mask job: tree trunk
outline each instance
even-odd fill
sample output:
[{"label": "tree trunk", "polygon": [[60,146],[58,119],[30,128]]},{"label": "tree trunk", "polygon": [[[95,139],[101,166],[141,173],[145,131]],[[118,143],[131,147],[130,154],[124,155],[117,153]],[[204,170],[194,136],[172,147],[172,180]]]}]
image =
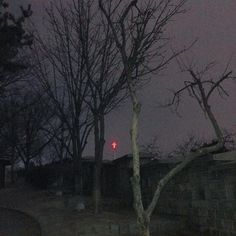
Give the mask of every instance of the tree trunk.
[{"label": "tree trunk", "polygon": [[138,216],[137,217],[137,221],[139,228],[139,232],[140,236],[150,236],[150,218],[144,211],[143,214]]},{"label": "tree trunk", "polygon": [[101,187],[102,169],[103,151],[105,142],[104,137],[104,117],[105,116],[101,115],[100,116],[95,118],[94,130],[95,144],[95,156],[94,175],[93,193],[94,203],[94,213],[97,214],[102,211],[101,206]]},{"label": "tree trunk", "polygon": [[14,163],[11,163],[11,184],[14,184],[15,182],[14,168]]},{"label": "tree trunk", "polygon": [[62,121],[61,126],[62,124],[61,129],[60,137],[61,141],[60,139],[59,153],[60,151],[59,156],[60,160],[59,177],[59,192],[60,190],[63,195],[63,190],[64,174],[64,165],[63,161],[64,157],[64,149],[65,139],[64,135],[65,131],[64,123]]},{"label": "tree trunk", "polygon": [[29,161],[26,157],[26,159],[24,163],[25,174],[24,175],[25,180],[26,182],[29,174]]},{"label": "tree trunk", "polygon": [[64,178],[63,172],[64,174],[63,169],[64,165],[63,160],[63,148],[62,148],[63,146],[61,145],[59,157],[60,157],[60,164],[58,176],[59,178],[58,184],[59,190],[61,193],[62,195],[63,193],[63,176]]},{"label": "tree trunk", "polygon": [[74,188],[75,194],[79,195],[83,194],[82,188],[83,190],[82,183],[82,165],[81,158],[77,156],[77,153],[73,154],[74,157],[72,158],[74,159],[73,162],[74,171],[73,169],[74,174],[73,172],[74,178]]},{"label": "tree trunk", "polygon": [[150,223],[147,225],[141,225],[140,228],[140,236],[150,236]]},{"label": "tree trunk", "polygon": [[73,149],[73,169],[74,187],[74,191],[76,195],[80,195],[83,194],[82,177],[82,166],[81,153],[79,148],[77,144],[76,136],[74,136],[72,141]]},{"label": "tree trunk", "polygon": [[94,168],[94,187],[93,191],[94,205],[94,213],[97,214],[100,212],[101,212],[101,165],[96,160]]},{"label": "tree trunk", "polygon": [[140,236],[149,236],[150,234],[149,225],[150,227],[150,217],[146,213],[143,206],[141,189],[140,176],[140,158],[139,154],[138,135],[138,130],[139,116],[141,109],[141,105],[137,99],[135,89],[133,86],[132,81],[129,83],[129,87],[132,104],[133,111],[132,116],[132,120],[131,131],[130,131],[132,147],[133,159],[133,175],[131,179],[132,188],[133,190],[134,208],[136,212],[138,225],[140,230]]},{"label": "tree trunk", "polygon": [[11,173],[11,183],[14,184],[15,182],[14,168],[15,166],[15,149],[16,148],[12,147],[11,154],[11,171],[10,169]]}]

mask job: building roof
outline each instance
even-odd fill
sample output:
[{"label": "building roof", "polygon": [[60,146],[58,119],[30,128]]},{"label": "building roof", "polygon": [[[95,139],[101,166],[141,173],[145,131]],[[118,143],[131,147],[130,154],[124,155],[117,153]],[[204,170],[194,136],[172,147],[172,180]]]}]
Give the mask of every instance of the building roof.
[{"label": "building roof", "polygon": [[[220,162],[225,163],[236,163],[236,151],[227,151],[229,152],[224,152],[220,153],[205,155],[208,156],[208,161],[209,159],[211,160]],[[175,165],[183,161],[185,159],[183,158],[176,158],[172,157],[174,158],[159,159],[155,159],[150,162],[146,163],[145,163],[144,167],[147,167],[155,165],[163,165],[170,166]],[[198,159],[197,157],[196,159]]]},{"label": "building roof", "polygon": [[[131,161],[131,160],[133,156],[134,155],[130,153],[113,160],[112,162],[115,164],[127,161]],[[145,161],[147,162],[151,161],[155,159],[155,156],[152,154],[148,153],[140,152],[140,159],[141,161]]]},{"label": "building roof", "polygon": [[[130,159],[134,156],[132,155],[134,154],[131,153],[127,154],[117,158],[114,160],[112,161],[115,162],[122,161],[126,159]],[[140,151],[140,158],[143,159],[149,159],[153,158],[153,155],[146,153],[141,153]]]}]

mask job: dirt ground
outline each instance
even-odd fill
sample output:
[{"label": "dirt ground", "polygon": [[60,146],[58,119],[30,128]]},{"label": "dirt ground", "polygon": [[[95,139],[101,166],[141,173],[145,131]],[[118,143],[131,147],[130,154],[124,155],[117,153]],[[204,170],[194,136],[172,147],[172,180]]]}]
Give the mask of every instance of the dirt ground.
[{"label": "dirt ground", "polygon": [[[4,219],[0,225],[0,236],[40,236],[68,236],[111,236],[116,235],[129,236],[133,236],[137,235],[136,219],[133,212],[120,210],[114,212],[106,211],[99,215],[94,215],[92,211],[89,207],[86,210],[78,211],[70,207],[65,207],[65,202],[62,196],[57,196],[49,192],[36,190],[24,185],[20,187],[13,187],[0,190],[0,220]],[[155,220],[160,221],[157,217],[153,217],[152,221],[155,228]],[[17,210],[15,213],[5,209],[10,209]],[[164,221],[160,225],[168,224],[168,222]],[[22,216],[22,212],[27,214]],[[40,224],[41,231],[38,229]],[[10,229],[15,229],[12,231],[8,229]],[[16,233],[18,229],[18,234]]]},{"label": "dirt ground", "polygon": [[[115,232],[116,231],[115,227],[119,224],[125,224],[125,222],[133,222],[135,225],[135,216],[131,213],[120,213],[104,212],[100,215],[95,216],[90,208],[79,212],[69,207],[64,207],[64,201],[61,196],[57,196],[54,194],[44,191],[34,190],[26,185],[21,187],[13,187],[0,190],[0,220],[5,218],[5,224],[7,220],[8,228],[22,228],[22,224],[25,224],[25,228],[31,229],[32,232],[36,232],[37,224],[33,221],[22,220],[22,217],[18,211],[23,212],[32,217],[40,224],[42,232],[42,236],[67,236],[98,235],[103,232],[106,233],[107,231],[106,227],[113,227]],[[3,230],[4,220],[0,226],[0,235],[3,236]],[[13,209],[17,210],[14,217],[13,216],[14,212],[5,210],[8,209]],[[14,227],[9,227],[10,223],[14,225]],[[9,234],[9,236],[13,236],[14,234]],[[32,233],[32,235],[36,236],[37,235]]]}]

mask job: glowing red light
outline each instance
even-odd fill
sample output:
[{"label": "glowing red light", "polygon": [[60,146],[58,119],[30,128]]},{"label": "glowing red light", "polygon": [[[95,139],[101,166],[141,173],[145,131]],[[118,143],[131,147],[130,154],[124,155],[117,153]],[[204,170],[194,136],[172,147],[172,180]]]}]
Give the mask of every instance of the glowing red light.
[{"label": "glowing red light", "polygon": [[111,146],[112,144],[112,148],[114,151],[117,147],[117,143],[115,142],[116,141],[112,142]]}]

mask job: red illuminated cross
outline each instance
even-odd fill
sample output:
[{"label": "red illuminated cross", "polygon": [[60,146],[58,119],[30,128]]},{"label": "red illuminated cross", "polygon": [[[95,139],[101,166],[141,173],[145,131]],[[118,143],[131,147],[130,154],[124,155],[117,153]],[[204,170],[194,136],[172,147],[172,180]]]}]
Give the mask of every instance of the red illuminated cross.
[{"label": "red illuminated cross", "polygon": [[112,142],[111,146],[112,144],[112,148],[114,151],[117,147],[117,143],[115,142],[116,141]]}]

